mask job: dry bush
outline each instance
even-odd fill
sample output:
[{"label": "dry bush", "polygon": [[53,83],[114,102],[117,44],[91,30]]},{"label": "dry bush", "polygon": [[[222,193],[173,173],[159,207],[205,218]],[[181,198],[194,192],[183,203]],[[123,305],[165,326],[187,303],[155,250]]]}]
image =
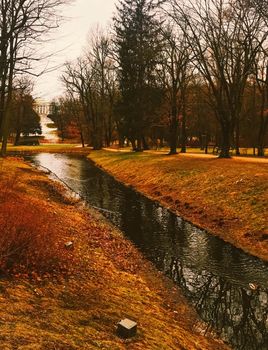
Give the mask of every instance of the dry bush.
[{"label": "dry bush", "polygon": [[64,243],[67,238],[57,222],[57,217],[51,208],[47,208],[46,193],[43,197],[42,187],[43,185],[41,176],[40,181],[33,186],[28,184],[28,180],[34,178],[39,178],[39,175],[26,171],[22,164],[16,159],[10,158],[3,163],[0,160],[0,273],[5,274],[26,274],[30,276],[39,276],[59,272],[68,274],[74,264],[73,252],[65,250]]},{"label": "dry bush", "polygon": [[0,202],[0,268],[4,273],[11,272],[35,272],[39,273],[50,272],[65,267],[65,262],[63,265],[63,250],[62,243],[59,247],[59,240],[55,225],[53,225],[52,219],[43,207],[37,203],[28,203],[17,195],[16,201],[14,197]]}]

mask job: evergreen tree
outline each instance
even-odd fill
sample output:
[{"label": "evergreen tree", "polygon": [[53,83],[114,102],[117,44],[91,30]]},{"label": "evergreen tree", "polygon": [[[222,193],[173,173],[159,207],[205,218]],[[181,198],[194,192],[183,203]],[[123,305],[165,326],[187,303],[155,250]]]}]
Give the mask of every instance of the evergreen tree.
[{"label": "evergreen tree", "polygon": [[34,111],[33,104],[34,101],[31,95],[28,94],[22,95],[18,93],[14,94],[12,104],[12,112],[10,122],[10,126],[11,132],[15,133],[15,137],[14,144],[18,145],[22,133],[25,136],[29,136],[30,134],[41,135],[42,131],[41,129],[40,118],[38,114]]},{"label": "evergreen tree", "polygon": [[144,133],[152,123],[153,117],[158,106],[161,95],[161,91],[157,86],[156,76],[155,72],[161,47],[160,35],[160,27],[157,18],[156,11],[159,5],[159,1],[149,0],[120,0],[117,8],[118,14],[114,20],[115,28],[115,50],[119,65],[119,79],[121,98],[119,105],[121,128],[124,132],[125,136],[130,140],[134,149],[140,151],[146,147]]}]

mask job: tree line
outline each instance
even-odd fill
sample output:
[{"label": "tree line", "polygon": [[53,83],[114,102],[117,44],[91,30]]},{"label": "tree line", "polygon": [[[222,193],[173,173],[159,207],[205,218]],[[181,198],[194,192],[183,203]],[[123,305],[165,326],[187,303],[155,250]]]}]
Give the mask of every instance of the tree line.
[{"label": "tree line", "polygon": [[[186,145],[201,146],[206,150],[210,145],[218,148],[222,157],[229,157],[232,148],[238,155],[241,147],[253,147],[261,157],[267,144],[268,114],[267,3],[261,0],[118,0],[112,27],[106,30],[98,29],[91,34],[87,49],[76,61],[66,63],[62,80],[66,88],[66,94],[54,103],[54,118],[63,139],[71,135],[80,138],[83,145],[89,144],[97,150],[116,141],[121,145],[130,144],[135,151],[140,151],[153,147],[161,147],[164,143],[169,145],[171,154],[176,154],[179,147],[181,152],[186,152]],[[21,120],[22,107],[17,107],[21,90],[17,88],[19,77],[24,74],[34,74],[32,63],[42,59],[35,45],[43,42],[46,35],[58,25],[59,16],[55,10],[69,1],[59,0],[1,0],[0,6],[0,135],[2,142],[2,153],[4,155],[10,131],[15,132],[11,121]]]},{"label": "tree line", "polygon": [[240,154],[240,147],[254,147],[260,156],[264,155],[265,141],[267,144],[268,107],[267,8],[266,2],[251,0],[194,0],[190,1],[167,0],[120,0],[117,5],[112,28],[106,32],[100,29],[91,33],[87,51],[74,62],[66,63],[62,80],[66,88],[66,94],[58,103],[58,118],[63,128],[71,123],[78,128],[83,143],[89,143],[96,149],[109,145],[116,139],[122,147],[125,142],[132,145],[133,150],[140,151],[167,142],[170,148],[170,154],[176,154],[180,146],[181,152],[185,152],[187,144],[194,145],[201,144],[205,149],[211,144],[219,148],[221,157],[229,157],[231,148],[236,149],[236,154]]}]

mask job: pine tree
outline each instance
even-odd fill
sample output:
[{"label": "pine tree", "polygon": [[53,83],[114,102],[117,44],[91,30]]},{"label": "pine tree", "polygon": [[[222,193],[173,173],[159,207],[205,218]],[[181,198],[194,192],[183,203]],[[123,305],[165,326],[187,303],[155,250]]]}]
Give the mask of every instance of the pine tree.
[{"label": "pine tree", "polygon": [[159,103],[160,92],[157,87],[155,71],[161,46],[161,42],[159,38],[160,27],[157,18],[156,11],[159,5],[159,1],[147,0],[121,0],[117,8],[118,14],[114,20],[115,30],[115,50],[119,65],[119,79],[121,98],[119,108],[121,117],[120,121],[124,134],[131,142],[134,150],[140,151],[145,147],[144,130],[148,128],[151,124],[156,107]]}]

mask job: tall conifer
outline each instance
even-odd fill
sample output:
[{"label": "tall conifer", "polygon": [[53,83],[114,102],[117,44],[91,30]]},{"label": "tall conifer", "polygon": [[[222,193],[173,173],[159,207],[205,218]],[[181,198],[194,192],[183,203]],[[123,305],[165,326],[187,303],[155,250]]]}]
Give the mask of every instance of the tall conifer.
[{"label": "tall conifer", "polygon": [[121,96],[120,110],[121,122],[125,135],[131,141],[133,148],[138,151],[143,149],[145,145],[144,138],[144,132],[150,125],[158,97],[159,91],[157,88],[155,71],[161,46],[159,39],[159,34],[160,28],[156,12],[159,5],[159,1],[149,0],[120,0],[117,9],[117,15],[114,20],[115,30],[115,49],[119,65],[119,77]]}]

